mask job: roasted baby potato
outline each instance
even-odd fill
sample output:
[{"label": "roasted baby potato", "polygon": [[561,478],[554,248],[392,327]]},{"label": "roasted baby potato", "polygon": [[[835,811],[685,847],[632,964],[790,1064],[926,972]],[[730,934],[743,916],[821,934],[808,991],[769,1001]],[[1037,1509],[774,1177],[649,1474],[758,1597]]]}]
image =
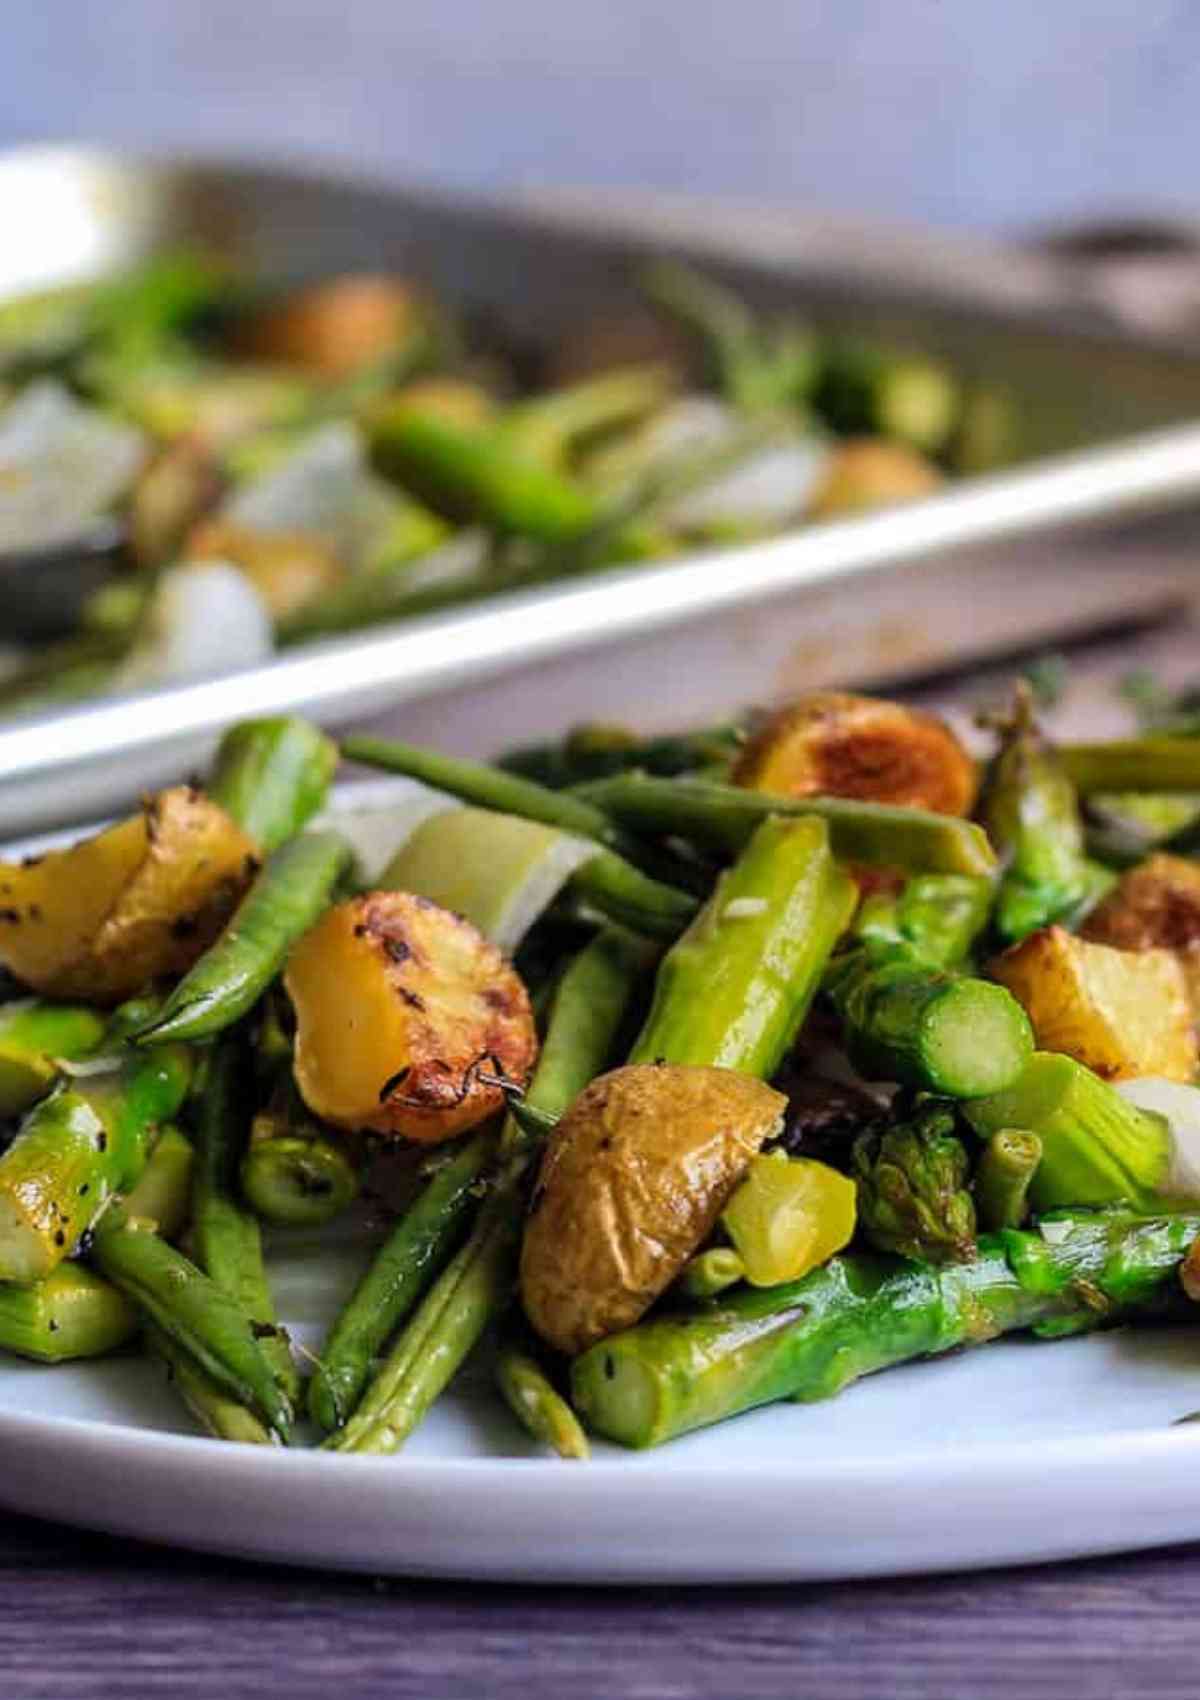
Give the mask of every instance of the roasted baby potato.
[{"label": "roasted baby potato", "polygon": [[0,862],[0,962],[25,984],[42,993],[106,1006],[120,1002],[155,978],[184,973],[217,936],[257,868],[256,845],[221,808],[193,787],[177,787],[155,795],[138,815],[70,848],[17,864]]},{"label": "roasted baby potato", "polygon": [[1194,1020],[1200,1026],[1200,864],[1167,854],[1157,854],[1124,873],[1114,888],[1089,915],[1081,929],[1082,936],[1129,952],[1159,948],[1172,951],[1179,960],[1186,979]]},{"label": "roasted baby potato", "polygon": [[505,1100],[494,1080],[500,1075],[524,1085],[536,1056],[536,1030],[525,986],[501,953],[472,924],[422,897],[402,892],[373,892],[332,907],[293,948],[284,979],[296,1013],[295,1079],[306,1104],[321,1119],[347,1130],[366,1129],[432,1143],[454,1136],[500,1110]]},{"label": "roasted baby potato", "polygon": [[1033,1024],[1039,1049],[1068,1055],[1110,1081],[1152,1075],[1188,1083],[1197,1067],[1197,1050],[1185,978],[1177,959],[1167,950],[1124,951],[1077,938],[1054,925],[1034,933],[992,963],[990,972],[1023,1004]]},{"label": "roasted baby potato", "polygon": [[343,276],[296,293],[283,302],[268,306],[246,331],[241,340],[244,348],[256,358],[298,368],[324,379],[340,379],[387,355],[407,340],[419,322],[420,312],[411,289],[398,278],[366,274]]},{"label": "roasted baby potato", "polygon": [[766,1138],[778,1129],[787,1102],[783,1095],[754,1078],[728,1070],[695,1066],[643,1064],[624,1067],[602,1076],[584,1090],[550,1136],[532,1200],[521,1253],[520,1286],[525,1312],[538,1334],[569,1354],[636,1322],[708,1236],[728,1198]]},{"label": "roasted baby potato", "polygon": [[808,506],[808,517],[815,520],[845,517],[918,499],[938,489],[944,480],[938,470],[915,449],[894,440],[870,437],[848,440],[837,449]]},{"label": "roasted baby potato", "polygon": [[199,525],[188,539],[185,552],[187,561],[222,560],[238,568],[258,591],[273,617],[280,620],[294,613],[318,595],[341,584],[346,574],[332,546],[320,536],[300,531],[264,532],[223,520],[211,520]]},{"label": "roasted baby potato", "polygon": [[952,730],[933,715],[889,701],[841,692],[813,692],[800,697],[771,716],[745,746],[733,771],[734,782],[748,788],[790,796],[826,795],[914,807],[958,815],[969,811],[976,791],[976,766]]}]

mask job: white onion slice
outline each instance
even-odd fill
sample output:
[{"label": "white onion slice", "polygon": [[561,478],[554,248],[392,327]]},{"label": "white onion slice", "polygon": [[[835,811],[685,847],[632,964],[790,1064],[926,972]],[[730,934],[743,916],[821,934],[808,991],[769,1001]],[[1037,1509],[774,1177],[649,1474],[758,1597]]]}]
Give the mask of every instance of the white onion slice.
[{"label": "white onion slice", "polygon": [[272,622],[264,602],[244,574],[231,564],[220,561],[205,561],[169,569],[160,580],[137,643],[113,679],[115,690],[139,690],[255,666],[269,657],[273,649]]},{"label": "white onion slice", "polygon": [[1158,1077],[1142,1077],[1117,1083],[1115,1089],[1125,1098],[1140,1108],[1165,1118],[1172,1135],[1172,1153],[1167,1179],[1162,1191],[1172,1197],[1200,1199],[1200,1088]]},{"label": "white onion slice", "polygon": [[351,570],[365,563],[376,548],[382,545],[402,503],[389,486],[370,471],[360,433],[353,424],[345,421],[324,425],[305,438],[283,463],[240,488],[223,506],[221,518],[248,529],[265,532],[291,531],[312,533],[327,541]]},{"label": "white onion slice", "polygon": [[146,439],[138,429],[79,402],[62,384],[48,379],[30,384],[0,414],[0,551],[47,547],[76,539],[127,491],[147,455]]}]

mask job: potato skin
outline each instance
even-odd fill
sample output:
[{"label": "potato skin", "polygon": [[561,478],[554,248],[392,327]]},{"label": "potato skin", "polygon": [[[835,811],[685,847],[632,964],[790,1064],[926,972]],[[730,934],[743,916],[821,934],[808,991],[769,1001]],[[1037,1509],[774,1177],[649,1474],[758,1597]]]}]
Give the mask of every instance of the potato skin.
[{"label": "potato skin", "polygon": [[1196,1073],[1197,1051],[1186,982],[1178,960],[1170,951],[1159,949],[1131,952],[1076,938],[1054,925],[1029,936],[991,963],[991,974],[1021,1002],[1033,1023],[1039,1048],[1072,1056],[1104,1079],[1117,1080],[1152,1075],[1189,1083]]},{"label": "potato skin", "polygon": [[54,852],[25,865],[0,864],[0,961],[36,992],[106,1005],[118,1003],[154,979],[184,973],[217,937],[258,867],[257,846],[220,807],[196,789],[184,785],[149,798],[142,813],[66,851]]},{"label": "potato skin", "polygon": [[1082,937],[1132,952],[1158,948],[1174,951],[1186,978],[1194,1021],[1200,1027],[1200,866],[1186,859],[1163,853],[1152,856],[1123,874],[1114,888],[1089,915],[1080,930]]},{"label": "potato skin", "polygon": [[733,772],[733,781],[743,787],[790,796],[834,796],[926,809],[958,816],[969,812],[977,787],[975,765],[951,728],[933,715],[885,700],[843,692],[812,692],[796,699],[773,714],[744,747]]},{"label": "potato skin", "polygon": [[638,1064],[611,1071],[585,1089],[549,1137],[524,1234],[520,1270],[521,1297],[531,1325],[553,1346],[572,1354],[636,1322],[710,1233],[727,1199],[787,1107],[784,1096],[755,1078],[722,1069],[666,1064]]},{"label": "potato skin", "polygon": [[310,287],[265,310],[241,340],[253,357],[299,368],[323,379],[338,379],[389,353],[415,325],[416,309],[412,291],[400,280],[386,276],[349,274]]},{"label": "potato skin", "polygon": [[424,898],[403,892],[373,892],[333,906],[294,947],[284,977],[297,1017],[295,1079],[306,1104],[322,1119],[346,1130],[366,1129],[425,1142],[439,1142],[470,1128],[503,1108],[503,1091],[478,1079],[478,1069],[526,1083],[537,1051],[536,1029],[524,983],[497,949],[470,923]]}]

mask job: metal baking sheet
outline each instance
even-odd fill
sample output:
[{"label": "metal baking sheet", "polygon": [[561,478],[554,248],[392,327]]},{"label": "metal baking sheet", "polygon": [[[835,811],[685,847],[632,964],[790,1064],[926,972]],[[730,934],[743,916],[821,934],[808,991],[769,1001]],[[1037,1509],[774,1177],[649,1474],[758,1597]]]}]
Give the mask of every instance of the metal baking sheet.
[{"label": "metal baking sheet", "polygon": [[1121,335],[1058,295],[1040,304],[1033,288],[1000,305],[983,268],[949,265],[943,243],[935,266],[901,268],[892,283],[855,253],[839,275],[827,249],[807,268],[800,243],[743,241],[741,258],[662,219],[651,233],[612,214],[463,204],[290,172],[133,159],[73,149],[32,149],[0,158],[0,293],[97,274],[171,242],[197,239],[220,246],[253,270],[283,281],[361,265],[410,271],[517,342],[543,346],[582,322],[629,306],[638,261],[653,247],[695,254],[764,306],[798,306],[815,319],[936,352],[982,379],[1003,382],[1021,412],[1023,460],[1005,472],[959,483],[916,505],[656,567],[613,572],[290,653],[251,671],[0,728],[0,829],[21,832],[107,808],[203,759],[217,729],[238,716],[298,707],[334,725],[366,717],[476,753],[587,714],[621,715],[651,724],[702,716],[811,683],[897,676],[1016,642],[1177,603],[1189,595],[1191,567],[1169,543],[1012,543],[1037,532],[1165,509],[1200,495],[1200,390],[1200,355]]}]

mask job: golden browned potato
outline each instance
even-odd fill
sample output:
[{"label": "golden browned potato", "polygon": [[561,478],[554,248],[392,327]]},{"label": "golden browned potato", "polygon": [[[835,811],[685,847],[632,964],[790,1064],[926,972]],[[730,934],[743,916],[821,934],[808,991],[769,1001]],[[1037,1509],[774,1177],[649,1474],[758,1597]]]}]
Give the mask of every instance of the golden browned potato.
[{"label": "golden browned potato", "polygon": [[779,1125],[788,1100],[763,1082],[729,1070],[693,1066],[642,1064],[624,1067],[598,1078],[580,1095],[549,1137],[524,1236],[520,1270],[521,1296],[527,1316],[541,1337],[570,1354],[637,1321],[707,1237],[752,1157]]},{"label": "golden browned potato", "polygon": [[140,566],[158,566],[174,558],[184,538],[203,514],[211,509],[220,498],[222,482],[211,446],[198,435],[183,436],[163,448],[143,471],[132,492],[129,519],[133,555]]},{"label": "golden browned potato", "polygon": [[222,560],[238,568],[258,591],[273,617],[279,619],[294,613],[319,594],[341,583],[346,573],[332,546],[316,534],[297,531],[264,532],[223,520],[211,520],[199,525],[187,540],[186,560]]},{"label": "golden browned potato", "polygon": [[917,499],[936,491],[943,483],[942,473],[914,448],[896,441],[870,437],[845,441],[836,451],[808,506],[808,517],[815,520],[844,517]]},{"label": "golden browned potato", "polygon": [[1069,1055],[1108,1080],[1153,1075],[1184,1082],[1192,1080],[1197,1067],[1197,1049],[1185,979],[1177,959],[1167,950],[1124,951],[1074,937],[1056,925],[1032,934],[993,962],[990,972],[1024,1005],[1034,1028],[1039,1049]]},{"label": "golden browned potato", "polygon": [[1161,948],[1173,951],[1182,965],[1195,1021],[1200,1025],[1200,864],[1167,854],[1157,854],[1125,873],[1104,900],[1090,913],[1081,930],[1083,937],[1130,951]]},{"label": "golden browned potato", "polygon": [[421,314],[412,289],[402,281],[385,275],[348,275],[299,291],[283,302],[266,308],[241,338],[244,349],[256,358],[302,369],[320,378],[339,379],[381,358],[402,344],[415,330]]},{"label": "golden browned potato", "polygon": [[802,696],[773,714],[744,747],[733,772],[734,782],[747,788],[789,796],[827,795],[921,808],[952,814],[966,814],[973,802],[977,784],[975,764],[953,731],[935,716],[886,700],[839,692],[814,692]]},{"label": "golden browned potato", "polygon": [[302,1097],[315,1114],[336,1126],[437,1142],[475,1125],[504,1107],[502,1090],[479,1077],[502,1075],[524,1085],[537,1052],[536,1031],[525,985],[500,952],[472,924],[422,897],[402,892],[373,892],[332,907],[293,948],[284,979],[296,1013],[295,1077]]},{"label": "golden browned potato", "polygon": [[17,864],[0,862],[0,962],[35,991],[109,1006],[133,994],[154,978],[185,972],[218,935],[257,867],[256,846],[221,808],[192,787],[179,787],[158,794],[147,803],[142,813],[68,849]]}]

